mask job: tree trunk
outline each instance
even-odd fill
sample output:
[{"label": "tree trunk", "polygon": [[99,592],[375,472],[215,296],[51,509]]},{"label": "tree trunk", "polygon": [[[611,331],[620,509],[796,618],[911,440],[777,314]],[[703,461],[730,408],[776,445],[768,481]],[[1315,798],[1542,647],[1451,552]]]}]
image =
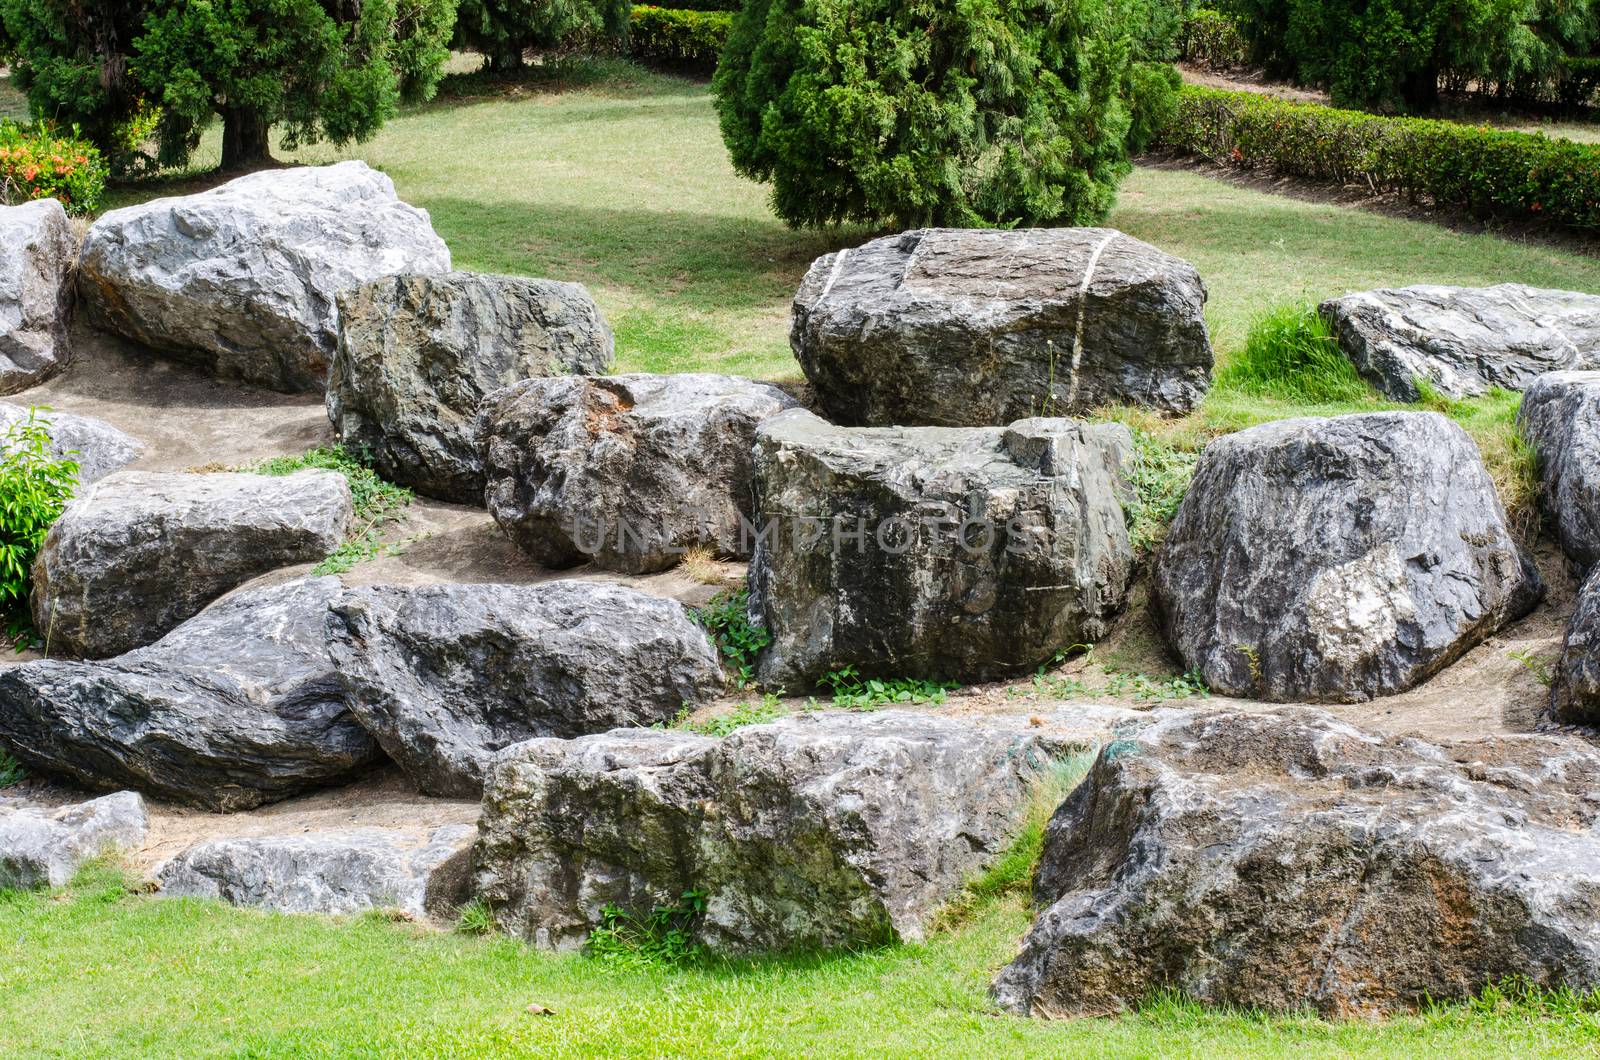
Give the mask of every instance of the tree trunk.
[{"label": "tree trunk", "polygon": [[224,171],[254,167],[270,162],[268,131],[268,123],[259,111],[249,108],[227,108],[223,110],[224,126],[221,167]]}]

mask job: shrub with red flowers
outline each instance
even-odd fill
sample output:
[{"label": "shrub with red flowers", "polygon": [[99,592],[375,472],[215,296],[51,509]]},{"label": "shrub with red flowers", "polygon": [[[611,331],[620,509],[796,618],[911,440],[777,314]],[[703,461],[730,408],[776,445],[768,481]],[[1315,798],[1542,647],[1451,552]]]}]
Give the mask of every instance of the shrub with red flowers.
[{"label": "shrub with red flowers", "polygon": [[45,198],[56,198],[71,213],[88,213],[99,209],[108,174],[108,168],[99,150],[78,136],[65,135],[43,123],[28,125],[0,120],[0,202],[9,205]]}]

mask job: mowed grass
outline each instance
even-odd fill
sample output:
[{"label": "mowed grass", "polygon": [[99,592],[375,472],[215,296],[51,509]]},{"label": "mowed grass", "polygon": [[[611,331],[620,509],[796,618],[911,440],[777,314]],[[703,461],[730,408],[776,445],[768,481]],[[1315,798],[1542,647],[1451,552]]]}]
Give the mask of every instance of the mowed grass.
[{"label": "mowed grass", "polygon": [[[1009,958],[1029,918],[1016,897],[980,902],[963,925],[924,944],[854,954],[665,968],[630,968],[579,956],[544,956],[513,940],[446,935],[370,917],[344,922],[241,911],[214,903],[131,895],[108,873],[91,873],[67,893],[0,895],[0,1047],[6,1056],[120,1057],[525,1056],[555,1057],[754,1056],[1129,1056],[1249,1057],[1568,1056],[1593,1052],[1600,1042],[1594,999],[1489,1000],[1378,1023],[1212,1011],[1174,999],[1160,999],[1125,1017],[1053,1023],[997,1014],[985,996],[989,975]],[[530,1015],[529,1004],[553,1011]]]}]

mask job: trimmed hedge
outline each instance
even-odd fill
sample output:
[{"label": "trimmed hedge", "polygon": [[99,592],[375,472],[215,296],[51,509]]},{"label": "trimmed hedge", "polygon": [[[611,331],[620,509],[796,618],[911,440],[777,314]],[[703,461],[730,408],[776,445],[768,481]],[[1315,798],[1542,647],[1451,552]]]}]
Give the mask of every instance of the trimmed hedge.
[{"label": "trimmed hedge", "polygon": [[1158,146],[1222,163],[1345,185],[1365,185],[1375,193],[1396,193],[1439,210],[1507,220],[1538,220],[1580,228],[1600,227],[1600,146],[1437,120],[1385,117],[1241,92],[1184,86],[1175,116],[1158,137]]},{"label": "trimmed hedge", "polygon": [[1184,17],[1180,38],[1180,50],[1183,60],[1197,67],[1208,70],[1227,71],[1246,67],[1249,63],[1249,46],[1241,32],[1239,24],[1232,15],[1211,8],[1199,7],[1191,11]]},{"label": "trimmed hedge", "polygon": [[12,205],[43,198],[57,198],[70,213],[86,213],[98,209],[108,175],[108,167],[98,149],[79,137],[62,135],[43,123],[26,125],[11,121],[0,121],[0,203]]},{"label": "trimmed hedge", "polygon": [[634,6],[631,14],[629,51],[634,58],[655,64],[709,71],[715,68],[720,53],[728,37],[734,15],[726,11]]}]

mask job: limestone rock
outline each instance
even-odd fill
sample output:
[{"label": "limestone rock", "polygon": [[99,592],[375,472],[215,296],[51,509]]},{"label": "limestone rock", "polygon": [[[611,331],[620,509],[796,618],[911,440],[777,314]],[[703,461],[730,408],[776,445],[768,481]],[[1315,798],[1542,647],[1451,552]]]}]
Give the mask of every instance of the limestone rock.
[{"label": "limestone rock", "polygon": [[591,560],[600,566],[630,573],[647,573],[673,567],[690,547],[705,547],[723,555],[743,557],[750,553],[751,446],[758,424],[796,403],[773,386],[727,376],[692,373],[668,376],[639,374],[594,378],[563,377],[531,380],[493,394],[484,403],[479,436],[487,477],[486,505],[500,526],[523,550],[544,565],[561,568]]},{"label": "limestone rock", "polygon": [[1426,680],[1507,623],[1529,612],[1544,592],[1537,572],[1513,540],[1497,495],[1475,445],[1460,427],[1438,413],[1388,412],[1272,422],[1209,443],[1155,566],[1153,597],[1165,636],[1186,667],[1198,671],[1214,692],[1278,701],[1353,702],[1404,691]]},{"label": "limestone rock", "polygon": [[1425,285],[1360,292],[1322,302],[1320,312],[1328,320],[1343,351],[1374,386],[1394,400],[1417,401],[1421,396],[1415,380],[1422,379],[1443,395],[1459,398],[1481,395],[1493,387],[1522,391],[1538,375],[1561,369],[1600,368],[1600,296],[1507,283],[1479,288]]},{"label": "limestone rock", "polygon": [[226,592],[263,573],[291,564],[321,561],[340,543],[353,513],[352,495],[345,477],[335,471],[307,470],[281,477],[242,473],[193,474],[124,471],[100,480],[73,499],[48,534],[33,569],[33,609],[35,625],[51,654],[103,659],[151,643]]},{"label": "limestone rock", "polygon": [[821,257],[811,266],[794,300],[791,345],[828,418],[838,423],[859,426],[918,425],[961,426],[1003,425],[1030,416],[1075,414],[1106,404],[1131,403],[1182,414],[1196,407],[1209,387],[1213,357],[1202,313],[1206,292],[1193,266],[1115,230],[1091,228],[1015,230],[937,229],[909,231]]},{"label": "limestone rock", "polygon": [[[143,443],[110,424],[95,418],[39,408],[35,410],[38,422],[46,426],[52,441],[52,451],[58,457],[69,456],[79,464],[78,480],[81,486],[92,483],[136,460],[146,448]],[[0,401],[0,437],[19,422],[27,422],[30,408]]]},{"label": "limestone rock", "polygon": [[1523,436],[1536,450],[1541,483],[1541,505],[1555,527],[1564,552],[1581,568],[1588,569],[1600,559],[1600,371],[1554,372],[1538,377],[1523,395],[1518,421]]},{"label": "limestone rock", "polygon": [[715,649],[678,603],[617,585],[584,581],[556,581],[530,585],[445,585],[361,588],[349,591],[332,607],[328,639],[357,717],[391,756],[431,795],[477,796],[495,750],[535,736],[568,736],[669,721],[684,708],[703,705],[721,691],[723,681]]},{"label": "limestone rock", "polygon": [[1179,991],[1204,1003],[1284,1011],[1312,1008],[1328,1016],[1380,1015],[1466,998],[1486,984],[1515,974],[1544,987],[1592,988],[1600,979],[1600,801],[1594,786],[1600,752],[1570,737],[1501,736],[1436,747],[1418,739],[1368,734],[1312,708],[1267,711],[1169,712],[1136,736],[1106,745],[1084,784],[1060,807],[1048,828],[1034,895],[1041,911],[1017,958],[993,985],[1002,1007],[1041,1016],[1099,1015],[1125,1010],[1158,991]]},{"label": "limestone rock", "polygon": [[104,213],[90,229],[82,254],[79,287],[90,321],[160,352],[194,362],[221,376],[283,391],[323,391],[336,342],[338,292],[387,276],[403,273],[441,273],[450,270],[450,252],[431,227],[427,213],[397,199],[391,178],[355,160],[328,166],[268,170],[243,176],[204,193],[158,199]]},{"label": "limestone rock", "polygon": [[147,818],[143,800],[136,792],[122,792],[51,810],[27,806],[8,806],[0,799],[0,890],[66,886],[83,863],[100,856],[139,848],[145,841]]},{"label": "limestone rock", "polygon": [[487,393],[531,377],[605,372],[614,356],[612,334],[585,287],[544,279],[452,272],[444,275],[390,276],[339,295],[339,343],[330,374],[326,401],[336,435],[353,452],[369,452],[378,473],[430,497],[476,505],[483,503],[484,481],[475,435],[477,408]]},{"label": "limestone rock", "polygon": [[1032,669],[1066,646],[1098,640],[1124,600],[1134,564],[1120,501],[1133,442],[1126,428],[1056,419],[1025,419],[1005,428],[840,428],[798,409],[770,419],[758,434],[755,454],[758,540],[751,566],[751,617],[774,638],[759,664],[762,683],[803,691],[827,672],[851,664],[863,675],[973,680],[1009,675]]},{"label": "limestone rock", "polygon": [[77,256],[77,241],[61,203],[51,198],[0,208],[0,394],[13,393],[37,385],[64,367],[70,357],[66,326],[72,299],[72,278]]},{"label": "limestone rock", "polygon": [[326,643],[327,606],[342,589],[337,578],[301,580],[235,594],[182,625],[155,644],[103,662],[36,661],[0,669],[0,743],[32,770],[70,779],[91,788],[128,787],[216,811],[247,809],[348,778],[383,759],[375,741],[353,718]]}]

